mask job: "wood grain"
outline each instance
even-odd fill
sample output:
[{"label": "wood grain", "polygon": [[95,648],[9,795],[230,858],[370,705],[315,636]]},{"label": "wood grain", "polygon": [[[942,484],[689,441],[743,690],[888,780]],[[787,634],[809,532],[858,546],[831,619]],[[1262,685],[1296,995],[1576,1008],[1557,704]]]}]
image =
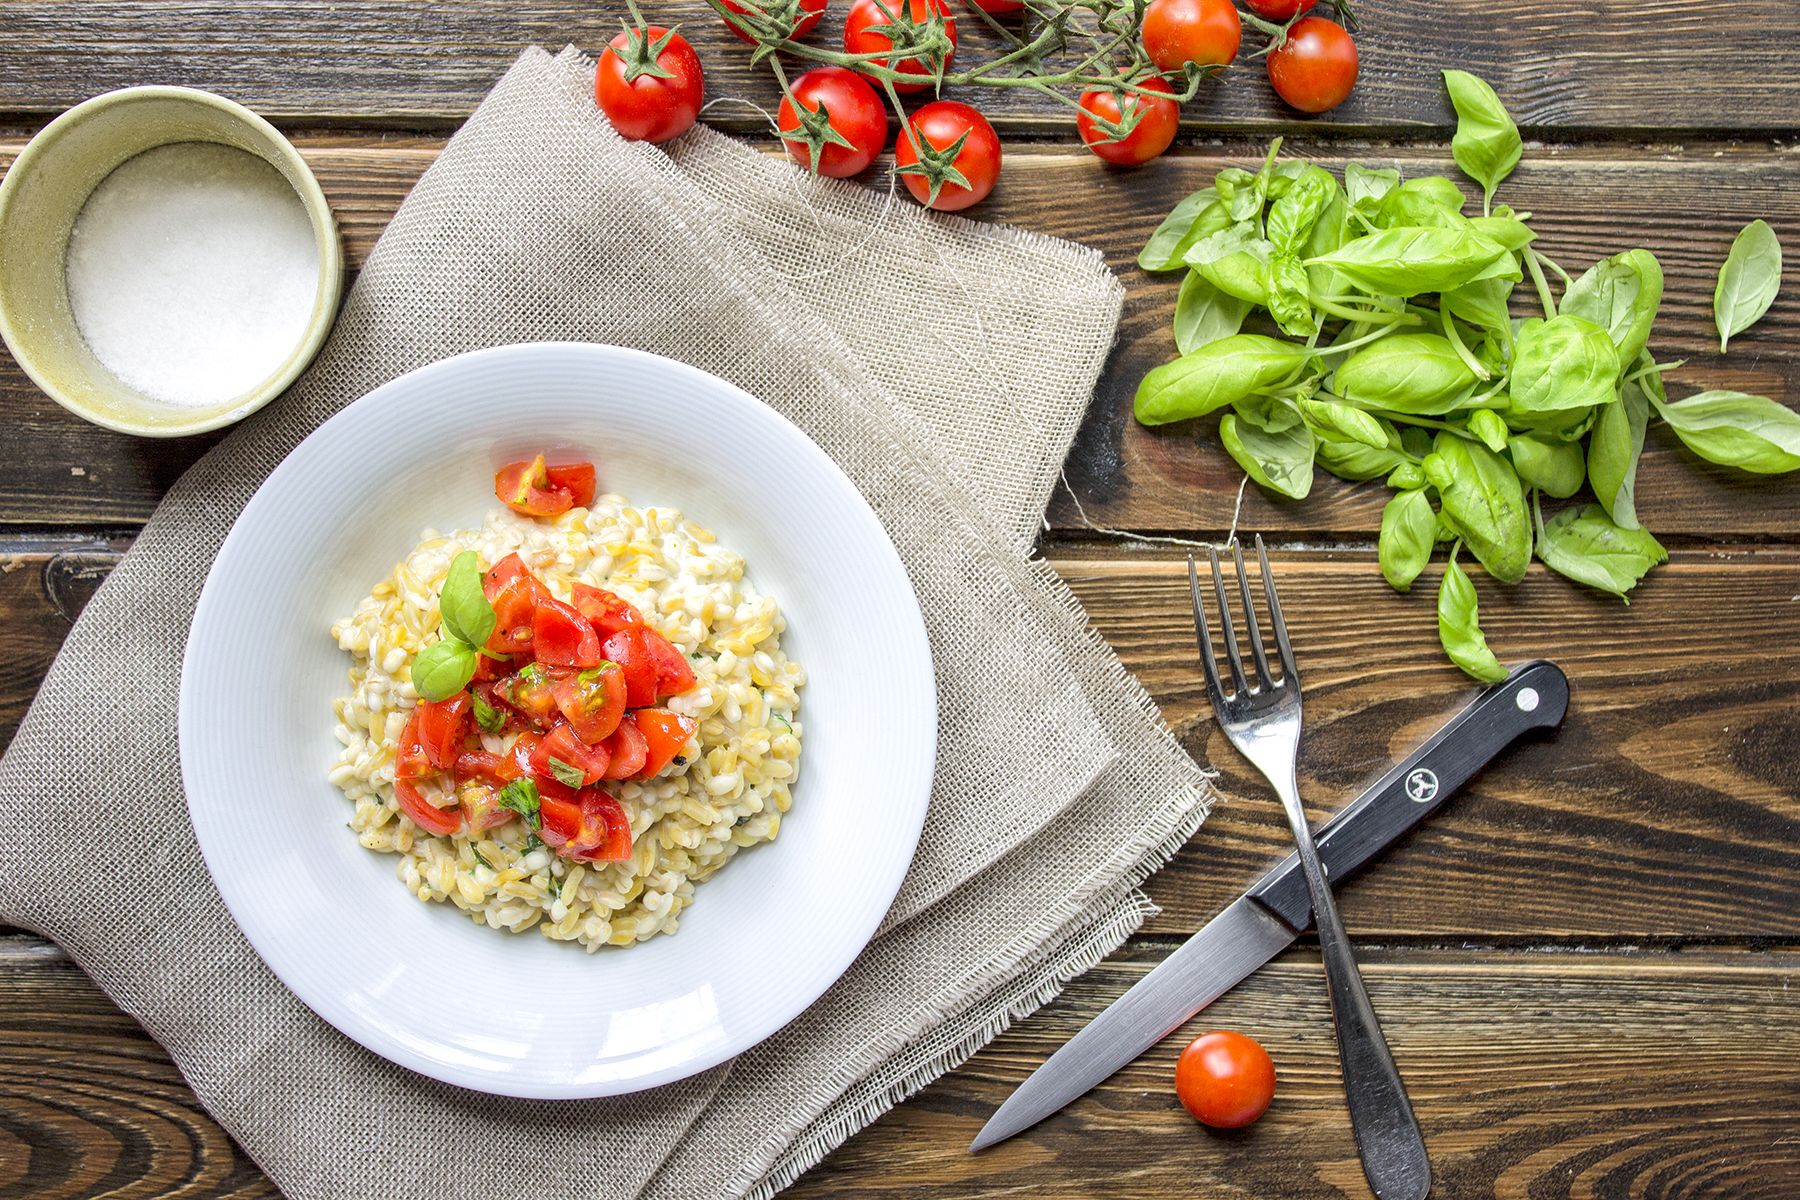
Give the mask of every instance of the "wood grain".
[{"label": "wood grain", "polygon": [[[1437,69],[1450,64],[1477,72],[1494,84],[1523,127],[1561,134],[1714,130],[1730,136],[1793,131],[1800,84],[1781,30],[1789,11],[1775,0],[1744,0],[1727,10],[1695,0],[1601,0],[1576,6],[1551,0],[1517,0],[1502,7],[1471,0],[1387,0],[1359,6],[1361,75],[1351,101],[1323,119],[1305,119],[1276,100],[1246,42],[1245,57],[1183,114],[1191,130],[1448,131],[1453,119],[1443,97]],[[0,39],[0,112],[40,119],[102,90],[139,83],[181,83],[219,91],[280,119],[445,128],[464,118],[524,45],[577,45],[593,53],[618,30],[619,5],[553,0],[526,5],[480,0],[447,5],[383,0],[347,5],[322,0],[277,4],[17,0],[6,6],[7,36]],[[644,8],[657,21],[681,24],[707,66],[709,95],[749,98],[772,110],[775,93],[766,70],[749,68],[748,55],[701,0],[665,0]],[[1040,96],[1014,89],[979,99],[1003,127],[1069,135],[1067,109]],[[987,35],[974,20],[960,26],[966,58]],[[818,37],[836,39],[845,5],[836,5]],[[756,119],[736,110],[717,118],[747,126]]]},{"label": "wood grain", "polygon": [[[1142,238],[1168,208],[1226,164],[1250,162],[1254,149],[1227,154],[1183,153],[1125,177],[1087,156],[1046,149],[1016,153],[984,215],[1088,243],[1104,251],[1129,289],[1118,345],[1066,468],[1072,495],[1060,491],[1049,513],[1055,529],[1079,533],[1089,524],[1147,531],[1220,531],[1229,526],[1242,473],[1218,446],[1213,421],[1146,430],[1130,418],[1131,396],[1142,373],[1175,354],[1170,327],[1177,280],[1140,273],[1133,263]],[[1768,216],[1780,230],[1800,234],[1800,157],[1752,148],[1707,153],[1703,163],[1673,150],[1583,150],[1530,156],[1503,194],[1535,216],[1543,247],[1572,271],[1639,241],[1659,254],[1667,276],[1666,297],[1653,345],[1663,360],[1688,359],[1672,377],[1678,384],[1737,388],[1800,404],[1800,255],[1789,255],[1784,294],[1726,358],[1717,354],[1710,307],[1715,271],[1738,227],[1756,215]],[[171,481],[219,436],[151,442],[97,429],[56,407],[0,350],[0,411],[16,419],[19,436],[0,442],[0,523],[79,527],[142,522]],[[1728,541],[1800,534],[1800,511],[1790,479],[1748,476],[1702,463],[1660,428],[1652,430],[1639,477],[1639,512],[1659,535]],[[322,135],[300,142],[338,213],[352,267],[360,265],[386,221],[442,144],[433,140]],[[1321,473],[1313,497],[1297,503],[1248,492],[1242,518],[1248,528],[1327,537],[1369,536],[1387,495],[1379,486],[1352,488]],[[1294,149],[1334,168],[1347,161],[1396,162],[1414,172],[1451,170],[1441,151],[1387,147],[1333,148],[1310,142]],[[0,143],[0,166],[9,165],[19,143]]]}]

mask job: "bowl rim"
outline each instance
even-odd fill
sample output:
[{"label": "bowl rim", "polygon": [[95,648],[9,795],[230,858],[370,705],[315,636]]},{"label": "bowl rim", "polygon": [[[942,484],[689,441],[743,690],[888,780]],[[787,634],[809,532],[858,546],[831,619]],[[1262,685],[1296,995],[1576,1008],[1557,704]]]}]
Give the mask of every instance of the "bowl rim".
[{"label": "bowl rim", "polygon": [[39,158],[47,154],[72,129],[110,108],[145,100],[174,100],[216,109],[236,119],[262,137],[294,173],[285,176],[305,207],[320,253],[320,285],[306,331],[278,370],[224,407],[183,424],[144,425],[93,411],[65,394],[32,354],[29,341],[14,324],[2,291],[0,295],[0,339],[30,379],[60,407],[93,424],[129,435],[158,438],[182,437],[207,432],[235,423],[265,406],[284,391],[314,359],[332,329],[343,290],[344,258],[335,215],[313,172],[295,146],[267,120],[241,103],[202,89],[171,85],[138,85],[105,92],[78,103],[57,116],[28,141],[0,180],[0,228],[4,228],[11,204]]}]

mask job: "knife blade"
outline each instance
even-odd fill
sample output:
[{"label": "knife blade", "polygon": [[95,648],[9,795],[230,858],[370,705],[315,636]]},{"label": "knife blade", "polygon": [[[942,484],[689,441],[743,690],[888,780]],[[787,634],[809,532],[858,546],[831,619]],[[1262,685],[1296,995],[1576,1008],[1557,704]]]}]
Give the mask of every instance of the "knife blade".
[{"label": "knife blade", "polygon": [[[1296,854],[1291,854],[1066,1043],[1008,1097],[970,1144],[972,1153],[1016,1135],[1066,1106],[1149,1049],[1294,941],[1311,925],[1311,908]],[[1321,861],[1334,882],[1346,878],[1422,820],[1512,742],[1529,730],[1555,728],[1565,715],[1569,697],[1567,678],[1554,664],[1534,660],[1480,694],[1320,830],[1316,839]]]}]

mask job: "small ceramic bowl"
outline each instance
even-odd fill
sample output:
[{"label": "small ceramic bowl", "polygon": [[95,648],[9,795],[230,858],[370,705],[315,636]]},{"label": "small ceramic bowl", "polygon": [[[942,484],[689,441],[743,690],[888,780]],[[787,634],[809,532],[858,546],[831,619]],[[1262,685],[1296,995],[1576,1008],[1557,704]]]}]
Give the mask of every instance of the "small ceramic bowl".
[{"label": "small ceramic bowl", "polygon": [[[343,262],[334,217],[318,183],[295,148],[269,123],[245,107],[212,94],[188,88],[151,86],[112,91],[79,104],[50,123],[24,148],[0,184],[0,337],[32,380],[64,408],[98,425],[136,435],[170,437],[198,433],[236,422],[282,392],[315,356],[332,326],[342,286]],[[212,407],[173,405],[147,396],[123,383],[95,357],[78,330],[68,296],[64,264],[72,228],[89,195],[108,174],[130,158],[158,146],[185,142],[221,143],[255,154],[277,169],[295,189],[309,217],[319,258],[318,284],[307,329],[284,361],[253,389]]]}]

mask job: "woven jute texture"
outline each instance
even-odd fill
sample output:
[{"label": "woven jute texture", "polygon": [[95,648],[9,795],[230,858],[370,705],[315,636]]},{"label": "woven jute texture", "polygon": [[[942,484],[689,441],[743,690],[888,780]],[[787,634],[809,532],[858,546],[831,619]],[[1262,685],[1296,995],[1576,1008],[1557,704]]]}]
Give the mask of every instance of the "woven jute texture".
[{"label": "woven jute texture", "polygon": [[[73,629],[0,768],[12,826],[0,849],[0,918],[53,937],[169,1051],[203,1103],[286,1193],[297,1198],[728,1197],[776,1191],[894,1103],[956,1064],[1128,937],[1149,909],[1134,887],[1198,827],[1213,796],[1207,776],[1174,742],[1145,694],[1088,628],[1072,594],[1029,550],[1047,498],[1113,337],[1122,290],[1093,251],[1027,233],[927,214],[885,192],[822,180],[702,127],[665,149],[620,140],[592,104],[592,60],[533,49],[520,58],[416,186],[373,251],[320,358],[290,393],[225,439],[177,484]],[[266,474],[319,423],[371,388],[417,366],[476,347],[555,338],[612,343],[664,354],[716,373],[771,403],[829,452],[872,504],[904,560],[927,620],[940,699],[939,756],[926,828],[914,865],[880,934],[843,978],[793,1024],[734,1061],[677,1084],[606,1102],[525,1102],[479,1095],[425,1079],[370,1055],[316,1018],[261,963],[225,912],[196,848],[179,783],[175,713],[184,639],[205,574],[228,528]],[[59,795],[106,796],[111,832],[104,845],[73,833]]]}]

